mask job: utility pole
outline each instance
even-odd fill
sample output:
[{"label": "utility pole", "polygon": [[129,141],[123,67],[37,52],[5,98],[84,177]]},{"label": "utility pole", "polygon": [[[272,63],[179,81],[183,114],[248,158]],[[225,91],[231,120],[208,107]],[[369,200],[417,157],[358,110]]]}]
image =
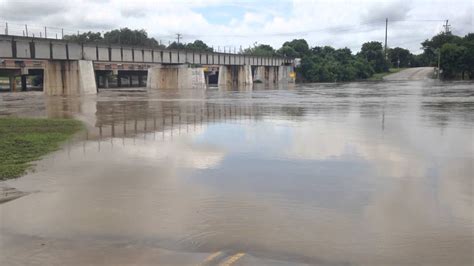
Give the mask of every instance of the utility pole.
[{"label": "utility pole", "polygon": [[446,20],[444,27],[445,29],[445,34],[447,34],[451,31],[449,29],[450,25],[448,24],[449,22],[449,20]]},{"label": "utility pole", "polygon": [[5,28],[5,35],[8,35],[8,22],[6,22],[5,25],[6,25]]},{"label": "utility pole", "polygon": [[386,61],[388,59],[387,56],[387,41],[388,25],[388,18],[386,18],[386,22],[385,35],[385,49],[384,54],[385,52],[385,57]]},{"label": "utility pole", "polygon": [[441,48],[436,49],[438,50],[438,66],[437,77],[438,81],[440,79],[441,63]]},{"label": "utility pole", "polygon": [[182,35],[179,33],[176,34],[177,38],[177,43],[180,44],[180,39],[182,39]]}]

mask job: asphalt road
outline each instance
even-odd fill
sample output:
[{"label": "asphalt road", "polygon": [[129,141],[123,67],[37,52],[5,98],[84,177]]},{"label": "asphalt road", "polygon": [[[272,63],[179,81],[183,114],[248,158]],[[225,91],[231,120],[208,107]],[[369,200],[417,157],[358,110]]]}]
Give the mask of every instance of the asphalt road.
[{"label": "asphalt road", "polygon": [[416,68],[411,68],[392,74],[386,76],[382,79],[389,81],[401,81],[412,80],[410,81],[417,80],[423,80],[428,79],[432,77],[434,72],[434,68],[432,67],[420,67]]}]

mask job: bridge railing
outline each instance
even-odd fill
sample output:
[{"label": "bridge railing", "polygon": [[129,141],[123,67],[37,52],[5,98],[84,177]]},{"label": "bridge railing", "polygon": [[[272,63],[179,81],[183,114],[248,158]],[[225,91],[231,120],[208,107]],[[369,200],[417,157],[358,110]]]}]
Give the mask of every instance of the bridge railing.
[{"label": "bridge railing", "polygon": [[50,26],[44,26],[33,24],[24,24],[8,22],[2,22],[0,25],[0,34],[8,35],[12,36],[31,37],[54,39],[63,39],[65,35],[79,34],[87,31],[75,30],[65,28]]}]

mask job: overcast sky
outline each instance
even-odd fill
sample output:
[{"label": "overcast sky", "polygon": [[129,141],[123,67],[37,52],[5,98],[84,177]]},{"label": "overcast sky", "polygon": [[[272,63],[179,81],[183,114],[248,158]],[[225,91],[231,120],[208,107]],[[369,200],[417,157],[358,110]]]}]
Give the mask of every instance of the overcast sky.
[{"label": "overcast sky", "polygon": [[[463,35],[473,31],[473,0],[393,0],[383,1],[361,0],[356,1],[330,0],[181,0],[18,0],[0,0],[0,21],[9,22],[9,33],[22,34],[25,22],[29,25],[29,32],[38,36],[42,26],[57,27],[48,29],[49,36],[60,35],[60,28],[65,28],[66,33],[89,30],[102,31],[123,27],[135,29],[144,29],[153,37],[165,43],[175,40],[175,33],[182,33],[185,43],[199,38],[215,48],[249,46],[255,43],[266,44],[279,48],[284,41],[300,38],[306,39],[311,46],[331,45],[337,48],[348,47],[355,52],[359,50],[362,43],[373,40],[384,42],[385,18],[389,19],[388,43],[390,47],[401,46],[409,49],[413,52],[419,53],[420,42],[443,30],[443,20],[448,19],[454,34]],[[5,23],[1,23],[0,30],[4,31]]]}]

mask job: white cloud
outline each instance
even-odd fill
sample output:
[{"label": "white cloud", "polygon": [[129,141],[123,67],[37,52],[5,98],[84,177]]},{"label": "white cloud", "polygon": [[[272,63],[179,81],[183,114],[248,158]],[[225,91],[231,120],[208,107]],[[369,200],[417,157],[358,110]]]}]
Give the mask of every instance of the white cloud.
[{"label": "white cloud", "polygon": [[[374,40],[383,42],[385,29],[384,18],[389,17],[389,46],[404,46],[415,52],[419,51],[420,42],[442,30],[442,20],[449,19],[455,33],[462,35],[473,30],[473,2],[469,0],[447,1],[432,1],[422,0],[414,1],[398,0],[382,1],[360,0],[354,1],[340,0],[330,1],[304,0],[282,1],[213,0],[183,1],[162,0],[158,1],[144,0],[129,1],[121,0],[98,1],[88,0],[52,1],[0,0],[0,17],[10,22],[11,32],[21,33],[25,23],[31,24],[31,31],[40,31],[43,25],[65,28],[67,33],[87,30],[104,31],[120,27],[127,27],[147,30],[150,35],[165,42],[172,40],[175,33],[179,32],[183,34],[186,42],[201,39],[213,46],[248,46],[256,42],[270,44],[277,48],[285,41],[297,38],[306,38],[311,45],[331,45],[337,47],[350,47],[354,52],[358,50],[363,42]],[[230,18],[226,21],[221,23],[211,20],[218,15]],[[405,20],[397,23],[393,20]]]}]

